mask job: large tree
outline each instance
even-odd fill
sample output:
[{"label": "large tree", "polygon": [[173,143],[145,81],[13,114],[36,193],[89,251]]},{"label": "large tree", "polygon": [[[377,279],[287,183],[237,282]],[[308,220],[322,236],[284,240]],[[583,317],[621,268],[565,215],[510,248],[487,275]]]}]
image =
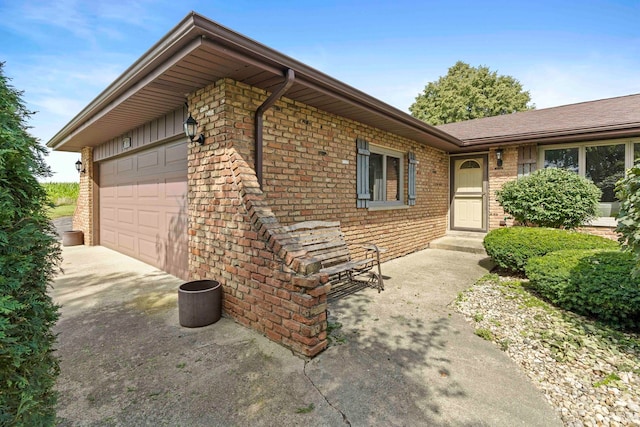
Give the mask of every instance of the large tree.
[{"label": "large tree", "polygon": [[411,115],[432,125],[437,125],[528,110],[536,107],[529,104],[531,100],[529,92],[524,90],[519,81],[510,76],[499,75],[485,66],[473,67],[466,63],[459,61],[449,69],[447,75],[439,78],[436,82],[429,82],[423,92],[416,97],[415,103],[410,106]]},{"label": "large tree", "polygon": [[47,216],[48,201],[44,188],[38,183],[37,178],[51,175],[44,161],[45,149],[28,133],[27,121],[31,113],[26,108],[21,99],[21,93],[10,86],[3,72],[4,63],[0,63],[0,425],[23,426],[54,425],[56,396],[54,384],[59,371],[58,361],[54,354],[55,335],[51,331],[58,317],[58,310],[47,293],[47,288],[59,267],[60,251],[53,227]]}]

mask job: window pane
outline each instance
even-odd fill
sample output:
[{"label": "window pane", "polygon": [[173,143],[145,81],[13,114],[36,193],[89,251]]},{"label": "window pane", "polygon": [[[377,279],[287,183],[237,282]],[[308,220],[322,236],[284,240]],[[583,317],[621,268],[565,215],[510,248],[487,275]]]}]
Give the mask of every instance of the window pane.
[{"label": "window pane", "polygon": [[593,181],[603,192],[601,202],[616,202],[614,189],[617,181],[624,176],[625,166],[625,144],[613,145],[590,147],[586,147],[586,167],[585,176]]},{"label": "window pane", "polygon": [[387,161],[386,176],[386,201],[395,201],[400,200],[400,190],[399,186],[400,182],[400,159],[395,157],[386,156]]},{"label": "window pane", "polygon": [[640,160],[640,143],[634,143],[634,154],[633,161],[634,163]]},{"label": "window pane", "polygon": [[383,155],[374,153],[371,153],[369,160],[369,192],[371,196],[370,200],[375,201],[384,201],[384,191],[383,164]]},{"label": "window pane", "polygon": [[566,169],[578,173],[578,147],[574,148],[544,150],[544,167],[546,168],[550,167]]}]

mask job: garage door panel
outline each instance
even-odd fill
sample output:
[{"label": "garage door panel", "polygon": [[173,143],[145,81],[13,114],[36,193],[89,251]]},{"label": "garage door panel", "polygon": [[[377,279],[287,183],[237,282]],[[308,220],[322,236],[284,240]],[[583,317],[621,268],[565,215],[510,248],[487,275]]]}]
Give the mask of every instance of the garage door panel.
[{"label": "garage door panel", "polygon": [[136,237],[134,234],[130,234],[123,232],[117,232],[117,243],[120,249],[124,249],[132,253],[135,253],[135,245]]},{"label": "garage door panel", "polygon": [[138,156],[138,170],[141,171],[148,168],[157,168],[159,165],[159,160],[158,151],[153,151],[146,154],[142,154]]},{"label": "garage door panel", "polygon": [[179,198],[185,196],[187,192],[187,185],[186,181],[183,181],[176,178],[169,178],[171,179],[166,179],[164,183],[165,195],[166,198]]},{"label": "garage door panel", "polygon": [[132,198],[134,194],[133,191],[133,185],[129,185],[121,184],[122,185],[118,185],[116,192],[116,198],[120,199],[127,198]]},{"label": "garage door panel", "polygon": [[133,225],[135,224],[134,220],[134,216],[135,214],[134,209],[128,208],[119,208],[117,211],[117,222],[118,222],[122,224]]},{"label": "garage door panel", "polygon": [[101,221],[115,221],[116,219],[116,212],[115,208],[111,207],[102,207],[101,210]]},{"label": "garage door panel", "polygon": [[183,149],[183,143],[175,143],[177,144],[167,145],[165,152],[165,162],[167,166],[174,166],[172,165],[180,166],[184,163],[186,163],[187,157],[187,151]]},{"label": "garage door panel", "polygon": [[112,199],[116,197],[116,188],[112,186],[107,186],[109,187],[101,187],[100,190],[100,197],[104,199]]},{"label": "garage door panel", "polygon": [[186,209],[187,203],[187,142],[180,142],[154,148],[122,158],[104,161],[100,165],[100,244],[139,259],[187,280],[188,249]]},{"label": "garage door panel", "polygon": [[158,179],[153,179],[155,180],[138,181],[138,197],[147,199],[151,198],[158,199],[160,193],[159,189],[160,183]]},{"label": "garage door panel", "polygon": [[130,157],[129,158],[119,159],[117,161],[117,166],[116,170],[118,175],[125,174],[128,172],[133,172],[134,168],[134,158]]},{"label": "garage door panel", "polygon": [[112,247],[116,245],[117,243],[116,238],[116,234],[113,230],[109,229],[105,229],[101,231],[100,239],[103,246],[107,246]]},{"label": "garage door panel", "polygon": [[137,215],[138,213],[138,223],[141,228],[150,228],[157,231],[160,226],[160,216],[159,212],[155,211],[143,210],[138,210]]},{"label": "garage door panel", "polygon": [[[148,238],[140,237],[138,238],[139,246],[139,253],[141,258],[148,262],[161,268],[165,267],[161,261],[162,261],[164,257],[163,255],[164,251],[158,241]],[[159,241],[159,235],[158,238]]]},{"label": "garage door panel", "polygon": [[181,231],[187,228],[187,220],[185,212],[174,212],[172,213],[166,213],[165,220],[166,225],[167,223],[168,234],[167,236],[170,241],[175,240],[179,240]]}]

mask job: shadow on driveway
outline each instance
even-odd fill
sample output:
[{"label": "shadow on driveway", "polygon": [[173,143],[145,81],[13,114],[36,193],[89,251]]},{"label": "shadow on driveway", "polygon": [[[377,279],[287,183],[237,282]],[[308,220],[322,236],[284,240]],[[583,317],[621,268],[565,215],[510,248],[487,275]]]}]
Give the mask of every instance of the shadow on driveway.
[{"label": "shadow on driveway", "polygon": [[467,426],[561,425],[556,415],[516,366],[495,346],[475,336],[470,326],[448,306],[458,293],[487,271],[480,256],[435,250],[427,250],[383,264],[383,273],[389,277],[384,293],[369,288],[329,304],[332,346],[309,362],[226,317],[209,327],[190,329],[178,326],[177,289],[181,281],[156,269],[102,247],[64,247],[64,274],[57,279],[52,292],[55,301],[62,304],[62,316],[57,326],[62,371],[58,384],[60,425],[166,425],[197,426],[230,425],[329,425],[436,425]]}]

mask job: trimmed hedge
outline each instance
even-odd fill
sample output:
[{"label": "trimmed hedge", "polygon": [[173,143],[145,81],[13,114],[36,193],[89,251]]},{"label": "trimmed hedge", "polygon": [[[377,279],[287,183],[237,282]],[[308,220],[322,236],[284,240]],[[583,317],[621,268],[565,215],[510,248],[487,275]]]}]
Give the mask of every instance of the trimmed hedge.
[{"label": "trimmed hedge", "polygon": [[523,224],[531,224],[542,227],[563,228],[573,229],[598,216],[598,207],[602,192],[593,182],[573,172],[559,168],[547,168],[538,170],[527,176],[505,183],[501,189],[496,192],[497,202],[503,207],[504,211]]},{"label": "trimmed hedge", "polygon": [[544,256],[531,258],[526,267],[526,273],[530,280],[530,286],[544,297],[559,307],[581,314],[594,317],[615,327],[639,330],[640,326],[640,278],[631,274],[635,264],[633,255],[617,250],[566,250],[550,253]]},{"label": "trimmed hedge", "polygon": [[565,230],[547,228],[525,227],[508,227],[494,230],[485,235],[484,246],[487,254],[492,257],[498,266],[512,271],[523,272],[529,259],[536,256],[542,256],[548,253],[560,250],[577,249],[619,249],[619,243],[599,236]]}]

